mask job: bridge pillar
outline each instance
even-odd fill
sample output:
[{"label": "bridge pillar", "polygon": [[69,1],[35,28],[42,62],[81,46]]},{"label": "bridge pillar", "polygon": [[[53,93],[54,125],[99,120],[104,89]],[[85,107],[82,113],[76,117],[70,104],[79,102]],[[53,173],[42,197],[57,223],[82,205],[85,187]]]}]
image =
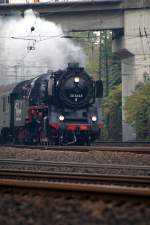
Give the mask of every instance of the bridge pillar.
[{"label": "bridge pillar", "polygon": [[[150,23],[149,25],[150,17],[150,9],[135,9],[131,10],[124,10],[124,32],[120,32],[121,35],[117,35],[120,33],[118,31],[114,31],[113,50],[115,55],[121,58],[122,70],[122,103],[124,107],[126,97],[132,94],[135,89],[136,85],[140,82],[145,82],[146,78],[150,76]],[[136,140],[136,134],[133,128],[126,123],[125,120],[124,109],[123,112],[123,141],[131,141]]]}]

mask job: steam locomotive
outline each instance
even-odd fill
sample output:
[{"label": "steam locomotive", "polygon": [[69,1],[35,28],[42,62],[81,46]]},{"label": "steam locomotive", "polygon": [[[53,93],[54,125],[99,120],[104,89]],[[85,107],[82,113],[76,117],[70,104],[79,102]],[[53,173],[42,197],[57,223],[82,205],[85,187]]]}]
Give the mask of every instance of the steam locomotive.
[{"label": "steam locomotive", "polygon": [[103,94],[103,85],[101,80],[95,81],[88,74],[84,69],[77,64],[71,64],[71,62],[65,70],[51,71],[29,80],[26,80],[17,84],[14,88],[0,95],[0,138],[1,142],[13,142],[23,144],[40,144],[63,145],[75,144],[76,145],[89,145],[99,137],[102,125],[100,108],[99,107],[99,99]]}]

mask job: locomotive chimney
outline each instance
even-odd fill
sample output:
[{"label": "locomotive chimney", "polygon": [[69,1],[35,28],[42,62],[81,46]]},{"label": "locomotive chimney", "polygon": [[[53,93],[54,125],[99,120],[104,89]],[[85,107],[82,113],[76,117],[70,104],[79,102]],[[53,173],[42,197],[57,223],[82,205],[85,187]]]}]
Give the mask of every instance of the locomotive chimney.
[{"label": "locomotive chimney", "polygon": [[71,68],[69,69],[74,68],[79,68],[79,63],[68,63],[68,68]]}]

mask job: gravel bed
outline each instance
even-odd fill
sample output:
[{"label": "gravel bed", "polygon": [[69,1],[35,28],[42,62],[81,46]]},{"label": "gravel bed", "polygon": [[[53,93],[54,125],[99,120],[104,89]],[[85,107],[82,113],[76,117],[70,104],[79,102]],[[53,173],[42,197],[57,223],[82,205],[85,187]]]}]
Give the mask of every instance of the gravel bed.
[{"label": "gravel bed", "polygon": [[7,188],[1,187],[0,192],[0,224],[5,225],[49,225],[47,224],[56,225],[124,225],[149,225],[150,217],[150,199],[138,198],[115,196],[90,193],[82,193],[72,192],[41,190]]},{"label": "gravel bed", "polygon": [[150,166],[150,155],[145,154],[139,154],[131,153],[125,152],[127,153],[121,152],[117,152],[101,151],[103,152],[98,151],[80,152],[71,151],[71,152],[66,151],[62,151],[42,150],[37,150],[30,149],[32,150],[22,149],[18,149],[7,147],[0,147],[0,159],[4,159],[11,158],[15,159],[34,160],[46,160],[62,162],[68,162],[95,163],[108,164],[112,164],[135,165],[141,165]]}]

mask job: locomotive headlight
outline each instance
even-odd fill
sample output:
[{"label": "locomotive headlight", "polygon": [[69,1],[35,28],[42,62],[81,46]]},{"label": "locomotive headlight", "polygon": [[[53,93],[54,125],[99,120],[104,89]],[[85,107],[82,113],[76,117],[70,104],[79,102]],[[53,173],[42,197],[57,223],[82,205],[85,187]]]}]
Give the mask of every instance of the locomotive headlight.
[{"label": "locomotive headlight", "polygon": [[75,83],[79,83],[79,77],[75,77],[74,80]]},{"label": "locomotive headlight", "polygon": [[62,115],[60,115],[59,118],[60,121],[64,121],[64,116]]},{"label": "locomotive headlight", "polygon": [[92,118],[91,118],[93,122],[96,122],[97,121],[97,117],[96,116],[92,116]]}]

